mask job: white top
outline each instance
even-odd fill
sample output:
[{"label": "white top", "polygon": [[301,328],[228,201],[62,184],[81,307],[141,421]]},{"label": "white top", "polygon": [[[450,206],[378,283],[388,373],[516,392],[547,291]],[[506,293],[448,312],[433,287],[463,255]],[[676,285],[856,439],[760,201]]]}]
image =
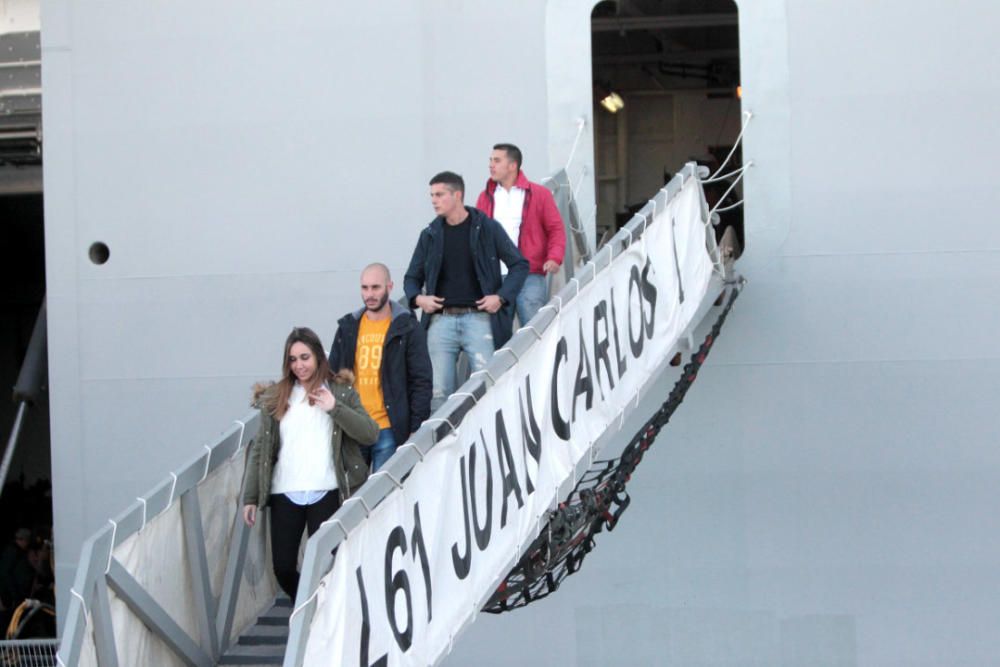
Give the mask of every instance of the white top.
[{"label": "white top", "polygon": [[520,224],[521,226],[525,191],[517,186],[512,186],[509,191],[498,183],[494,191],[494,218],[500,223],[511,239],[514,245],[518,247]]},{"label": "white top", "polygon": [[331,449],[333,422],[331,417],[319,407],[309,405],[305,389],[297,382],[291,393],[287,410],[279,424],[281,445],[277,464],[274,471],[271,489],[271,493],[282,493],[308,491],[325,491],[337,488]]}]

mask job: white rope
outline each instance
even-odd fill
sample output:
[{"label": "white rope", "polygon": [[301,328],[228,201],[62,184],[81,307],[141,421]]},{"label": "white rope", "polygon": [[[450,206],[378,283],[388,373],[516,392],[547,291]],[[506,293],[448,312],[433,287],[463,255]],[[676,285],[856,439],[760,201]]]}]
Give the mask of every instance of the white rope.
[{"label": "white rope", "polygon": [[203,445],[207,452],[205,467],[204,471],[203,476],[199,482],[199,484],[206,479],[208,474],[211,461],[212,451],[211,447],[208,445]]},{"label": "white rope", "polygon": [[447,423],[450,428],[452,432],[458,434],[458,428],[447,418],[439,417],[441,418],[432,418],[425,420],[424,424],[438,422],[442,422]]},{"label": "white rope", "polygon": [[173,502],[174,498],[175,491],[178,479],[176,474],[173,471],[168,474],[170,474],[173,479],[170,494],[166,508],[169,509]]},{"label": "white rope", "polygon": [[107,565],[104,573],[106,576],[109,572],[113,556],[113,551],[115,544],[116,535],[117,529],[117,523],[113,520],[109,519],[108,521],[112,524],[113,528],[109,550]]},{"label": "white rope", "polygon": [[346,543],[348,532],[342,523],[339,518],[331,518],[321,523],[321,527],[328,525],[337,525],[341,530],[344,536],[342,541]]},{"label": "white rope", "polygon": [[752,164],[752,159],[750,162],[735,170],[726,174],[701,181],[702,184],[711,183],[727,180],[742,173]]},{"label": "white rope", "polygon": [[579,190],[588,172],[588,171],[585,165],[581,170],[581,173],[576,185],[572,189],[572,194],[574,199],[577,199]]},{"label": "white rope", "polygon": [[243,447],[243,438],[245,431],[245,423],[240,420],[233,420],[240,425],[239,439],[238,440],[237,447],[231,459],[235,459],[238,454],[242,451]]},{"label": "white rope", "polygon": [[577,126],[577,132],[567,161],[565,167],[567,174],[576,152],[580,138],[582,137],[583,130],[586,125],[586,118],[581,117],[576,120]]},{"label": "white rope", "polygon": [[417,447],[415,443],[411,441],[412,442],[406,443],[401,447],[399,448],[400,450],[408,446],[413,448],[417,453],[419,461],[423,463],[424,456],[421,450]]},{"label": "white rope", "polygon": [[86,602],[83,596],[72,587],[70,590],[71,595],[75,597],[80,601],[85,617],[85,624],[88,619],[89,613]]},{"label": "white rope", "polygon": [[[519,356],[509,347],[505,346],[495,351],[495,354],[499,354],[501,352],[507,352],[511,354],[515,358],[516,362],[520,361]],[[454,394],[451,395],[454,396]]]},{"label": "white rope", "polygon": [[522,331],[529,330],[533,332],[536,337],[536,339],[541,340],[542,336],[533,325],[525,325],[518,329],[517,333],[520,333]]},{"label": "white rope", "polygon": [[451,393],[451,397],[466,396],[472,398],[475,404],[478,404],[478,400],[474,394],[470,392],[456,392],[452,394]]},{"label": "white rope", "polygon": [[394,484],[398,489],[402,489],[402,483],[386,469],[384,468],[373,474],[372,478],[376,477],[379,475],[384,475],[388,477]]},{"label": "white rope", "polygon": [[[741,174],[736,178],[719,198],[714,207],[709,210],[708,216],[710,220],[712,214],[716,212],[719,206],[742,179],[745,172],[741,172]],[[746,166],[748,167],[754,163],[751,161]]]},{"label": "white rope", "polygon": [[574,296],[579,296],[580,286],[579,280],[575,277],[569,280],[569,282],[574,284],[575,285],[576,291]]},{"label": "white rope", "polygon": [[293,620],[298,613],[307,606],[315,599],[319,592],[325,585],[325,581],[321,580],[315,591],[300,605],[293,610],[289,617],[289,623]]},{"label": "white rope", "polygon": [[139,497],[135,497],[142,505],[142,524],[139,530],[141,532],[144,528],[146,524],[147,520],[147,503],[145,498]]},{"label": "white rope", "polygon": [[[562,300],[560,296],[556,295],[551,297],[550,302],[543,306],[539,311],[547,309],[552,309],[556,311],[557,315],[561,313],[563,306]],[[558,301],[558,308],[552,304],[552,301]]]},{"label": "white rope", "polygon": [[496,380],[493,376],[489,371],[489,370],[484,368],[480,370],[470,373],[470,378],[478,374],[484,374],[490,378],[492,384],[494,385],[496,384]]},{"label": "white rope", "polygon": [[370,515],[372,510],[362,495],[356,495],[351,497],[344,503],[345,505],[349,502],[353,501],[361,503],[364,508],[366,513],[366,517]]},{"label": "white rope", "polygon": [[744,112],[745,119],[735,142],[729,153],[723,162],[716,171],[715,173],[710,176],[710,179],[714,179],[726,166],[740,144],[745,131],[749,123],[753,116],[753,112],[749,111]]},{"label": "white rope", "polygon": [[715,213],[722,212],[731,210],[743,205],[744,201],[742,199],[737,202],[731,205],[725,207],[712,209]]}]

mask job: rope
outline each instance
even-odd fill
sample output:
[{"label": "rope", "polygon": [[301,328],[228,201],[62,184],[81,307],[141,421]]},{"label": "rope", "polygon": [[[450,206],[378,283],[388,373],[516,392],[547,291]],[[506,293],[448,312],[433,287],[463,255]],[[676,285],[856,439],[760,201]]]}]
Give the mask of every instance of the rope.
[{"label": "rope", "polygon": [[236,458],[238,454],[242,451],[243,447],[243,438],[245,431],[246,424],[240,420],[233,420],[240,425],[240,429],[237,447],[232,456],[231,460]]},{"label": "rope", "polygon": [[172,505],[174,497],[176,487],[178,479],[176,474],[173,472],[169,472],[173,480],[171,488],[170,494],[167,505],[167,509]]},{"label": "rope", "polygon": [[382,468],[371,476],[373,478],[379,475],[383,475],[388,477],[393,483],[397,489],[403,489],[401,481],[391,474],[386,468]]},{"label": "rope", "polygon": [[581,138],[583,130],[586,125],[586,120],[583,116],[577,119],[577,133],[570,152],[565,167],[564,167],[568,175],[569,168],[572,162],[576,152],[580,138]]},{"label": "rope", "polygon": [[572,189],[573,200],[577,199],[579,190],[588,172],[588,171],[585,165],[581,170],[581,172],[576,185]]},{"label": "rope", "polygon": [[714,208],[713,211],[717,213],[719,212],[723,212],[731,210],[743,205],[744,201],[742,199],[737,202],[731,205],[724,207],[718,208]]},{"label": "rope", "polygon": [[714,177],[706,180],[701,180],[702,184],[711,183],[726,180],[740,174],[746,170],[752,163],[752,161],[746,164],[741,167],[721,176]]},{"label": "rope", "polygon": [[81,605],[85,616],[85,624],[89,617],[89,613],[86,602],[83,596],[73,588],[70,589],[70,594],[78,599],[79,599]]},{"label": "rope", "polygon": [[438,422],[442,422],[446,423],[450,427],[451,431],[457,435],[459,431],[457,427],[447,418],[440,417],[442,418],[431,418],[424,421],[425,425],[426,424]]},{"label": "rope", "polygon": [[745,119],[735,142],[728,155],[715,173],[710,176],[710,179],[715,178],[725,167],[734,154],[741,142],[745,131],[754,114],[750,111],[744,112]]},{"label": "rope", "polygon": [[[746,171],[741,171],[739,176],[734,180],[720,197],[713,208],[709,212],[709,219],[711,214],[716,212],[719,206],[742,179]],[[754,165],[751,160],[744,168]]]},{"label": "rope", "polygon": [[204,447],[207,452],[205,468],[204,471],[203,476],[199,482],[199,484],[203,482],[207,477],[211,463],[212,449],[207,443]]},{"label": "rope", "polygon": [[[470,373],[470,378],[478,374],[484,374],[489,377],[492,385],[496,385],[496,380],[489,370],[484,368],[474,372]],[[452,427],[456,432],[458,431]],[[425,420],[428,421],[434,421],[432,420]]]},{"label": "rope", "polygon": [[111,564],[113,557],[113,550],[115,546],[115,542],[117,529],[118,525],[114,520],[110,519],[108,521],[112,524],[113,528],[109,550],[108,560],[106,568],[104,572],[105,576],[109,573]]},{"label": "rope", "polygon": [[293,610],[289,617],[289,624],[294,619],[297,614],[315,599],[321,589],[325,587],[325,581],[321,581],[314,592],[300,605]]},{"label": "rope", "polygon": [[[616,459],[592,461],[591,466],[566,500],[548,512],[545,530],[539,530],[538,535],[483,608],[487,612],[500,613],[523,607],[554,592],[565,578],[579,570],[586,555],[594,548],[596,534],[605,529],[612,531],[631,500],[626,490],[626,485],[644,455],[683,400],[720,333],[723,325],[742,287],[741,280],[732,291],[726,304],[698,350],[694,352],[665,401],[634,435]],[[623,411],[619,427],[625,422]]]}]

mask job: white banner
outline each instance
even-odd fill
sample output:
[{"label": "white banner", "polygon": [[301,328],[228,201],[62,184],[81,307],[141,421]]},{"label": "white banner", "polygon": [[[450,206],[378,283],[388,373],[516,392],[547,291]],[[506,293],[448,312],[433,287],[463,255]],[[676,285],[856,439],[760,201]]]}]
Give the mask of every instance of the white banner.
[{"label": "white banner", "polygon": [[503,374],[460,424],[458,431],[436,445],[414,469],[402,489],[392,492],[340,546],[332,571],[323,579],[305,653],[305,665],[432,665],[449,650],[452,639],[512,565],[512,559],[534,538],[537,524],[558,499],[557,492],[598,437],[616,420],[692,320],[706,291],[712,271],[701,214],[702,190],[693,177],[657,214],[644,235],[563,307],[559,317],[513,368]]}]

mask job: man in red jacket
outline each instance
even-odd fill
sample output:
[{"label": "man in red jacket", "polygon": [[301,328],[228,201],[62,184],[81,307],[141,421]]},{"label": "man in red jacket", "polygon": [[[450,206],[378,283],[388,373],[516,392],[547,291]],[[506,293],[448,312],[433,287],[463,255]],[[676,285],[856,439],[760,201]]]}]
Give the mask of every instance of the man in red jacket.
[{"label": "man in red jacket", "polygon": [[493,147],[489,165],[490,177],[477,202],[477,208],[500,223],[524,257],[529,261],[530,271],[516,300],[516,311],[521,325],[526,324],[549,299],[545,274],[557,272],[564,258],[566,240],[563,222],[550,191],[544,186],[529,181],[521,169],[522,153],[514,144],[500,143]]}]

